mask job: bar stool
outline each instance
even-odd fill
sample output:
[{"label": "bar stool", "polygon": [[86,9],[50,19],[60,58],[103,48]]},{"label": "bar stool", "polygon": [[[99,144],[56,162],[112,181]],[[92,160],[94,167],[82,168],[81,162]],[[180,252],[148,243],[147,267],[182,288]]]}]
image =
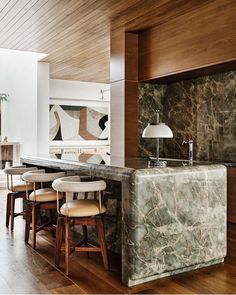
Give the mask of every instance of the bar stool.
[{"label": "bar stool", "polygon": [[[65,229],[65,252],[66,274],[67,276],[69,273],[69,256],[72,250],[74,251],[91,252],[101,252],[105,269],[108,270],[109,266],[107,250],[106,246],[103,221],[101,216],[106,212],[106,208],[102,203],[102,192],[106,187],[105,181],[101,180],[97,181],[81,182],[79,176],[73,176],[56,179],[51,186],[57,191],[57,210],[60,215],[57,220],[55,255],[55,265],[59,267],[60,261],[61,248],[62,241],[63,229]],[[71,225],[82,225],[83,228],[84,238],[79,244],[71,248],[70,241],[70,229]],[[96,226],[99,240],[100,246],[91,245],[87,238],[87,225]],[[70,200],[68,195],[72,193],[85,193],[85,199],[74,200]],[[59,193],[66,193],[66,202],[60,207],[59,200],[60,202],[60,197]],[[87,193],[93,193],[95,198],[93,199],[87,199]]]},{"label": "bar stool", "polygon": [[[39,169],[41,170],[27,172],[23,174],[22,178],[26,181],[26,197],[28,201],[26,213],[25,238],[25,242],[28,243],[29,239],[30,229],[32,230],[32,247],[36,250],[36,234],[40,229],[56,230],[52,223],[52,219],[43,224],[37,224],[37,217],[41,222],[41,217],[40,213],[41,209],[49,210],[50,216],[52,211],[51,210],[57,208],[57,194],[51,187],[42,188],[45,183],[49,184],[57,178],[65,176],[65,172],[46,173],[44,169]],[[31,186],[33,183],[33,191],[29,194],[28,186]],[[41,188],[37,189],[37,183],[41,183]],[[32,218],[32,225],[30,228],[30,222]],[[60,195],[58,197],[61,198],[64,196]]]},{"label": "bar stool", "polygon": [[[24,215],[27,211],[24,211],[16,213],[15,210],[15,200],[20,198],[24,200],[26,199],[26,185],[25,181],[22,180],[22,176],[25,172],[35,170],[37,170],[37,167],[27,167],[24,165],[20,165],[22,166],[15,166],[9,167],[4,169],[4,173],[7,174],[7,187],[9,191],[7,195],[6,214],[6,227],[9,227],[9,221],[10,223],[10,228],[12,232],[14,229],[14,219],[15,217]],[[20,176],[21,178],[20,180],[16,180],[14,177],[16,176]],[[33,185],[32,185],[28,187],[29,190],[33,190]]]}]

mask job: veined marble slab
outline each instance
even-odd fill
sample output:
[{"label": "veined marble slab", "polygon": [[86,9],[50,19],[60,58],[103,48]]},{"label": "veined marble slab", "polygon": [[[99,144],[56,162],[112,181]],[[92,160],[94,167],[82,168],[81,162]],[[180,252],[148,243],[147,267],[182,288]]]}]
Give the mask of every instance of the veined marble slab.
[{"label": "veined marble slab", "polygon": [[[226,167],[222,165],[202,165],[178,167],[154,168],[144,168],[147,162],[133,159],[125,162],[127,166],[121,167],[56,159],[52,159],[48,156],[25,156],[20,159],[23,163],[35,165],[42,167],[66,170],[76,173],[85,173],[114,182],[110,185],[114,198],[107,201],[109,216],[105,216],[106,236],[109,249],[121,249],[122,263],[122,282],[129,286],[159,278],[203,267],[222,262],[226,254]],[[114,208],[115,199],[119,204]]]},{"label": "veined marble slab", "polygon": [[226,168],[221,165],[204,166],[152,169],[137,170],[132,176],[130,198],[123,206],[124,214],[124,235],[123,240],[126,256],[126,269],[129,280],[129,286],[156,278],[206,266],[222,261],[226,254]]}]

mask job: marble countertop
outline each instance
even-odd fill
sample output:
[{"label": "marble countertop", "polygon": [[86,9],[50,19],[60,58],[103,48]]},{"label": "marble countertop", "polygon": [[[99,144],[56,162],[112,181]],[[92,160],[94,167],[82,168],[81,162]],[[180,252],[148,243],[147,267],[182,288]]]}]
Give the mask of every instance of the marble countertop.
[{"label": "marble countertop", "polygon": [[[148,167],[148,158],[126,158],[126,159],[105,154],[90,154],[86,153],[76,154],[65,154],[31,155],[23,155],[21,158],[21,162],[27,164],[40,166],[63,170],[79,171],[82,174],[89,175],[93,175],[98,177],[102,177],[120,181],[127,179],[129,179],[133,172],[140,169],[152,169],[156,167]],[[190,166],[188,160],[174,159],[160,159],[167,161],[167,168],[171,167],[172,168],[180,169],[185,168],[185,170],[192,170],[193,167],[205,165],[216,164],[212,162],[204,162],[194,161],[193,166]],[[166,169],[164,168],[158,168],[161,169]]]},{"label": "marble countertop", "polygon": [[[23,155],[20,160],[31,160],[35,159],[40,160],[48,160],[61,163],[61,162],[71,164],[78,164],[86,166],[101,165],[117,168],[130,169],[140,169],[153,168],[148,166],[148,158],[123,158],[106,154],[102,154],[82,153],[74,154],[67,153],[63,154],[59,154],[37,155]],[[160,158],[160,160],[167,162],[167,167],[175,167],[190,166],[188,160],[182,159],[176,159]],[[194,166],[198,165],[221,164],[228,166],[236,166],[236,163],[213,161],[215,162],[201,161],[193,161]]]}]

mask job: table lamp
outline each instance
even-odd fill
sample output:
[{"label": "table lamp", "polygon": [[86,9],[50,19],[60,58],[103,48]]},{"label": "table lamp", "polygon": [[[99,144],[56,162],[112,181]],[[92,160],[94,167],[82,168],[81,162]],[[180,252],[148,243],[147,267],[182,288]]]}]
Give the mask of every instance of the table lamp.
[{"label": "table lamp", "polygon": [[159,139],[162,138],[171,138],[173,137],[173,133],[169,126],[164,123],[160,122],[160,117],[159,119],[160,110],[156,111],[157,115],[156,123],[155,125],[151,125],[149,122],[148,125],[144,130],[142,136],[144,138],[155,138],[157,139],[156,156],[156,166],[163,166],[161,161],[159,159]]}]

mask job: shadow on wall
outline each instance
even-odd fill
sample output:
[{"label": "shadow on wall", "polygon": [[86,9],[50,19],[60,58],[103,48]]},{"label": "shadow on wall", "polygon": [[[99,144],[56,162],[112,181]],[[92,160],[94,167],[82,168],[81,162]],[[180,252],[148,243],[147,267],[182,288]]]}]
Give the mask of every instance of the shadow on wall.
[{"label": "shadow on wall", "polygon": [[229,71],[231,72],[222,73],[174,83],[166,85],[162,85],[147,83],[140,83],[139,88],[139,152],[140,156],[155,155],[156,144],[154,139],[142,139],[142,132],[148,122],[155,122],[155,109],[161,109],[161,120],[170,126],[174,134],[174,139],[169,139],[161,140],[160,157],[181,158],[188,158],[188,147],[182,144],[184,139],[194,139],[194,159],[199,160],[205,160],[236,161],[236,71]]}]

